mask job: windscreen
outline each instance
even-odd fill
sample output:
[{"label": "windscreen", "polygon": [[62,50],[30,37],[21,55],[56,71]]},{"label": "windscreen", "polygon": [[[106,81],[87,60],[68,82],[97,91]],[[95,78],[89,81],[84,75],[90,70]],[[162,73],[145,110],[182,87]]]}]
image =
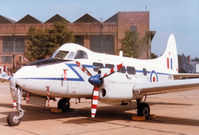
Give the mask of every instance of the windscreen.
[{"label": "windscreen", "polygon": [[68,53],[68,51],[59,50],[57,54],[55,54],[54,58],[55,56],[55,58],[64,59]]}]

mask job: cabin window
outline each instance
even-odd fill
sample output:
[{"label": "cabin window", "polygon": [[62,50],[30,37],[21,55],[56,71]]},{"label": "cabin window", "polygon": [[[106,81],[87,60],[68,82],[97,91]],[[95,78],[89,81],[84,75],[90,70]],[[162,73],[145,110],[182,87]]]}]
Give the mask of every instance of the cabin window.
[{"label": "cabin window", "polygon": [[124,66],[117,72],[126,73],[126,68]]},{"label": "cabin window", "polygon": [[134,74],[132,75],[136,74],[136,72],[135,67],[127,66],[127,73],[130,74]]},{"label": "cabin window", "polygon": [[115,66],[112,64],[105,64],[105,68],[109,68],[111,69]]},{"label": "cabin window", "polygon": [[75,55],[74,59],[88,59],[88,57],[87,53],[81,50],[78,50]]},{"label": "cabin window", "polygon": [[98,72],[99,69],[104,68],[103,64],[102,63],[98,63],[94,62],[93,65],[94,67],[95,65],[94,71]]},{"label": "cabin window", "polygon": [[68,51],[59,50],[57,54],[55,54],[54,58],[55,56],[55,58],[64,59],[68,53]]},{"label": "cabin window", "polygon": [[143,68],[143,75],[147,76],[145,75],[147,75],[147,71],[146,68]]}]

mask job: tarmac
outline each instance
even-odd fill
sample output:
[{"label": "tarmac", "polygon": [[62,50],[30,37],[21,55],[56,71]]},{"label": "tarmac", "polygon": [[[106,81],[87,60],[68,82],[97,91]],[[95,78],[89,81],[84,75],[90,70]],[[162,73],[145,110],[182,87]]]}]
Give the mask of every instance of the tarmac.
[{"label": "tarmac", "polygon": [[95,119],[90,119],[90,100],[82,99],[80,104],[79,102],[77,105],[74,99],[72,99],[71,104],[71,111],[63,113],[59,113],[51,112],[49,108],[56,108],[57,101],[50,101],[50,107],[43,107],[35,106],[27,104],[23,101],[22,107],[25,111],[25,114],[19,126],[9,127],[6,121],[8,113],[14,111],[12,107],[12,102],[8,85],[8,82],[0,83],[0,135],[122,135],[130,135],[128,134],[145,135],[199,135],[199,90],[192,90],[184,92],[172,93],[158,95],[148,96],[146,102],[150,104],[151,113],[156,115],[156,119],[152,119],[141,121],[137,121],[130,119],[137,114],[135,110],[134,111],[133,103],[127,106],[116,106],[99,103],[99,105]]}]

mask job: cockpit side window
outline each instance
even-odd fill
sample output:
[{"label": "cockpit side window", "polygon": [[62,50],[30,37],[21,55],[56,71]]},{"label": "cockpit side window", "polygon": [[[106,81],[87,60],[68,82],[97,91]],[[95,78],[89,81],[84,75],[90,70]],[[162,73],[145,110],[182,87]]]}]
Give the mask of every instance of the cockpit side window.
[{"label": "cockpit side window", "polygon": [[78,50],[75,55],[74,59],[88,59],[88,57],[87,53],[81,50]]},{"label": "cockpit side window", "polygon": [[55,54],[54,58],[55,56],[55,58],[64,59],[68,53],[68,51],[59,50],[57,54]]},{"label": "cockpit side window", "polygon": [[71,52],[67,55],[67,59],[72,59],[75,53],[76,52]]}]

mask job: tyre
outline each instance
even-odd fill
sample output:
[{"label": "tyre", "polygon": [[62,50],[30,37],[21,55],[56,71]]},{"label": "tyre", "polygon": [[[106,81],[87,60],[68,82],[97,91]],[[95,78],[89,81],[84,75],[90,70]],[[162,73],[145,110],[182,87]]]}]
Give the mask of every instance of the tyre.
[{"label": "tyre", "polygon": [[69,101],[71,100],[67,99],[63,98],[65,99],[60,99],[58,102],[58,109],[61,109],[63,111],[61,112],[65,112],[69,111],[70,107],[70,102]]},{"label": "tyre", "polygon": [[137,113],[138,116],[143,116],[147,118],[150,116],[150,108],[148,104],[143,102],[144,103],[140,103],[138,106]]},{"label": "tyre", "polygon": [[20,124],[21,120],[21,118],[19,119],[17,119],[18,113],[16,112],[13,112],[9,113],[9,114],[7,118],[7,122],[9,126],[16,126]]}]

